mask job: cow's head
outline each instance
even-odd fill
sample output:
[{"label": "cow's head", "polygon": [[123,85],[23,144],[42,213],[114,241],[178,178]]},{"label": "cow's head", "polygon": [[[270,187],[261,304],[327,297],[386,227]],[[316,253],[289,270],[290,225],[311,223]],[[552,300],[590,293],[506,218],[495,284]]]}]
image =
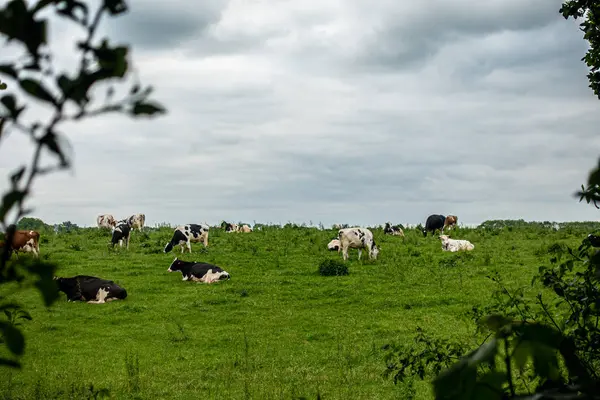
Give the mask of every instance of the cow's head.
[{"label": "cow's head", "polygon": [[370,254],[373,259],[376,259],[378,255],[380,250],[378,246],[376,244],[374,240],[371,245]]},{"label": "cow's head", "polygon": [[170,272],[176,272],[181,271],[181,266],[185,263],[181,260],[180,260],[176,257],[170,266],[167,271]]},{"label": "cow's head", "polygon": [[67,278],[57,277],[53,277],[53,279],[56,283],[57,286],[60,291],[67,293],[69,293],[70,289],[72,289],[76,287],[76,282],[75,280],[71,278]]},{"label": "cow's head", "polygon": [[427,230],[424,228],[423,227],[422,232],[425,238],[427,235]]},{"label": "cow's head", "polygon": [[449,240],[449,236],[447,235],[440,235],[439,238],[443,244]]}]

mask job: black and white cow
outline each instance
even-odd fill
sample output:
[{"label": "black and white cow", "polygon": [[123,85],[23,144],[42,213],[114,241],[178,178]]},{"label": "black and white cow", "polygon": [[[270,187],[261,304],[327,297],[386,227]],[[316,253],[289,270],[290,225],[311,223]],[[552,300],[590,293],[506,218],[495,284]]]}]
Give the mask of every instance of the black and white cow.
[{"label": "black and white cow", "polygon": [[221,226],[227,233],[236,232],[238,229],[238,225],[236,224],[229,223],[225,221],[223,221],[221,225]]},{"label": "black and white cow", "polygon": [[442,234],[446,217],[442,215],[434,214],[428,217],[426,221],[425,227],[422,232],[425,238],[430,231],[434,236],[436,230],[440,230]]},{"label": "black and white cow", "polygon": [[191,242],[203,242],[204,247],[208,246],[209,225],[204,224],[186,224],[188,225],[177,226],[173,234],[171,241],[167,243],[163,251],[167,253],[171,251],[175,245],[181,245],[181,251],[183,254],[185,247],[191,254]]},{"label": "black and white cow", "polygon": [[360,260],[362,252],[362,249],[366,249],[369,253],[369,259],[376,259],[379,253],[379,249],[376,245],[372,232],[368,228],[355,227],[350,228],[346,228],[338,230],[338,239],[340,242],[340,247],[344,260],[348,260],[348,251],[350,248],[354,248],[358,249],[358,259]]},{"label": "black and white cow", "polygon": [[180,260],[176,257],[170,266],[167,272],[175,272],[180,271],[183,277],[183,281],[203,282],[208,284],[223,280],[230,280],[230,274],[217,266],[208,263],[190,262]]},{"label": "black and white cow", "polygon": [[404,234],[402,225],[397,225],[393,226],[390,222],[386,222],[384,229],[384,234],[386,234],[400,236],[404,237]]},{"label": "black and white cow", "polygon": [[56,277],[54,278],[60,291],[64,292],[67,296],[67,301],[85,301],[91,304],[100,304],[115,300],[124,299],[128,296],[125,289],[116,284],[112,281],[103,279],[96,277],[83,275],[79,275],[70,278]]},{"label": "black and white cow", "polygon": [[111,243],[113,248],[118,242],[121,248],[124,241],[128,250],[131,231],[131,225],[125,220],[123,220],[118,222],[112,232],[112,236]]}]

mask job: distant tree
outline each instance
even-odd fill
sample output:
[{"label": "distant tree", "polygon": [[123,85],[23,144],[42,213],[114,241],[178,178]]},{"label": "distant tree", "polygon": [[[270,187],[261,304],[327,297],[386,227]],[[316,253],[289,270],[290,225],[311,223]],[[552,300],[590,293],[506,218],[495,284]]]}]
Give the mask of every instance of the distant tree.
[{"label": "distant tree", "polygon": [[58,233],[70,233],[76,231],[81,228],[76,224],[75,224],[70,221],[66,221],[55,226],[55,231]]},{"label": "distant tree", "polygon": [[[11,316],[21,308],[15,303],[6,304],[6,297],[2,289],[7,282],[22,281],[29,276],[35,279],[34,285],[40,290],[46,307],[50,305],[58,298],[57,288],[53,280],[55,265],[40,261],[29,262],[22,257],[18,260],[10,259],[8,248],[15,231],[17,221],[31,212],[23,205],[29,196],[36,177],[71,166],[67,143],[60,131],[61,124],[66,121],[76,121],[109,113],[124,113],[134,117],[159,114],[167,112],[162,106],[149,100],[152,86],[143,87],[136,80],[122,98],[115,100],[115,88],[113,84],[128,77],[130,48],[125,45],[115,45],[106,37],[99,41],[96,37],[98,26],[104,16],[116,17],[128,11],[125,0],[104,0],[92,3],[93,7],[88,6],[84,0],[39,0],[28,5],[24,0],[9,0],[0,11],[0,34],[7,42],[21,46],[23,54],[10,62],[3,56],[0,62],[0,75],[12,82],[10,86],[2,82],[0,88],[4,93],[0,98],[0,144],[4,133],[10,130],[17,130],[27,135],[35,145],[34,159],[29,166],[23,164],[11,174],[9,188],[3,195],[0,205],[0,225],[6,232],[6,244],[0,251],[0,310],[9,317],[7,321],[0,320],[0,342],[7,347],[13,358],[0,358],[0,366],[20,367],[18,359],[25,349],[25,339]],[[39,17],[39,13],[51,8],[59,19],[52,24],[74,23],[85,30],[85,37],[72,44],[80,55],[73,71],[58,71],[47,43],[48,20]],[[36,120],[30,116],[26,119],[23,112],[27,109],[23,96],[47,106],[52,112],[49,121]],[[56,157],[56,165],[41,168],[39,161],[44,149]],[[93,100],[102,84],[106,85],[104,102],[98,105]],[[15,216],[13,222],[6,220],[12,211]],[[21,88],[21,94],[15,92],[15,88]],[[61,48],[68,48],[64,43]]]},{"label": "distant tree", "polygon": [[41,219],[30,217],[24,217],[19,220],[17,227],[18,229],[31,230],[36,230],[51,229],[51,226],[45,223]]}]

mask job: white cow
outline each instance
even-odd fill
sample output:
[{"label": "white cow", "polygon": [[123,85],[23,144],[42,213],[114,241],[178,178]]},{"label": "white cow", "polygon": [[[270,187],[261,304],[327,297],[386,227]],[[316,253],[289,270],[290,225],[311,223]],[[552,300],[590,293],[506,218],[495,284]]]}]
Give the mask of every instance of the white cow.
[{"label": "white cow", "polygon": [[348,248],[354,248],[358,249],[358,259],[360,260],[363,249],[369,250],[369,259],[376,259],[379,252],[379,248],[376,245],[371,231],[367,228],[354,227],[350,228],[339,229],[338,238],[340,242],[340,247],[343,254],[343,259],[348,260]]},{"label": "white cow", "polygon": [[237,232],[240,233],[248,233],[252,232],[252,228],[250,228],[247,224],[243,224],[243,225],[237,227]]},{"label": "white cow", "polygon": [[337,239],[332,239],[328,244],[328,250],[333,251],[340,251],[340,240],[336,238]]},{"label": "white cow", "polygon": [[127,219],[128,224],[130,225],[132,229],[138,229],[138,231],[141,231],[145,224],[145,214],[134,214]]},{"label": "white cow", "polygon": [[474,249],[474,245],[467,240],[450,239],[447,235],[440,235],[439,237],[441,241],[442,245],[442,250],[447,251],[453,252],[462,251],[470,251]]}]

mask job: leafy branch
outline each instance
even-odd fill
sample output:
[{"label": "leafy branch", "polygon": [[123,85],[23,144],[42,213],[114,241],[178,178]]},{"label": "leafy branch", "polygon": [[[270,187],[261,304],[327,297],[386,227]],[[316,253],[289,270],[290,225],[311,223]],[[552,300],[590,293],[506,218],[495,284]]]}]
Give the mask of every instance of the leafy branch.
[{"label": "leafy branch", "polygon": [[[0,144],[5,133],[13,129],[23,132],[31,138],[35,146],[33,157],[29,165],[24,164],[11,173],[9,190],[3,194],[0,205],[0,226],[6,231],[4,243],[0,251],[0,285],[13,281],[22,282],[27,274],[37,276],[36,286],[40,291],[47,307],[57,299],[56,287],[52,279],[56,266],[51,264],[10,259],[10,247],[15,234],[17,221],[32,211],[24,207],[37,177],[56,171],[70,168],[69,144],[60,131],[60,125],[66,121],[77,121],[110,113],[123,113],[134,117],[164,114],[166,110],[159,104],[149,99],[153,89],[151,85],[144,87],[135,79],[127,94],[122,99],[114,100],[115,89],[113,83],[127,78],[130,67],[129,63],[130,49],[125,45],[114,45],[104,36],[97,45],[96,35],[103,16],[116,17],[129,11],[125,0],[104,0],[93,10],[82,0],[39,0],[29,8],[25,0],[10,0],[0,12],[0,34],[10,43],[20,46],[25,54],[12,62],[0,64],[0,75],[13,82],[10,86],[0,80],[0,90],[7,92],[0,99]],[[40,12],[52,7],[57,16],[83,27],[86,33],[84,39],[76,41],[76,51],[80,53],[75,72],[53,73],[56,69],[52,62],[53,56],[47,42],[48,21],[37,16]],[[27,107],[13,89],[19,88],[21,93],[49,107],[52,111],[48,121],[35,120],[23,120]],[[10,325],[0,324],[0,331],[9,350],[15,355],[20,355],[25,347],[18,328],[2,328]],[[102,84],[108,85],[104,102],[100,105],[94,104],[92,93]],[[49,167],[40,167],[40,159],[44,150],[55,156],[55,163]],[[11,224],[7,219],[12,211],[15,215]],[[18,362],[12,362],[4,365],[19,366]],[[0,295],[0,302],[6,298]]]}]

